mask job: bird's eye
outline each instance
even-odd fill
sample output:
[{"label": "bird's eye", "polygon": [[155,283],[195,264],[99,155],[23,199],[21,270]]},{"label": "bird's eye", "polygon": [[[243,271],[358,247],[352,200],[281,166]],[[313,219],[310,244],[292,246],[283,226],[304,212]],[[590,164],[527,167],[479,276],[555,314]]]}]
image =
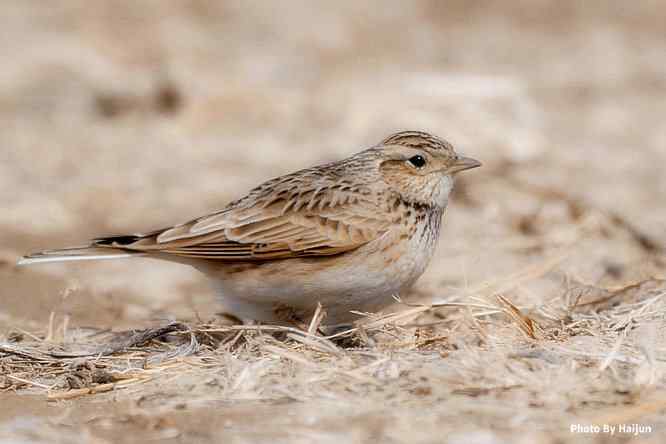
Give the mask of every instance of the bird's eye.
[{"label": "bird's eye", "polygon": [[419,169],[425,166],[426,162],[425,158],[423,156],[419,155],[415,155],[408,159],[408,162],[414,167]]}]

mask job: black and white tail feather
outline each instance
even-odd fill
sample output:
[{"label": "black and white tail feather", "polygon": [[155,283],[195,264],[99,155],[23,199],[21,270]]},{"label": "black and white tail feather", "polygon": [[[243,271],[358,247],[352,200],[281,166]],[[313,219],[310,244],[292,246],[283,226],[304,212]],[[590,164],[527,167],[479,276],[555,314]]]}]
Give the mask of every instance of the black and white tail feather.
[{"label": "black and white tail feather", "polygon": [[54,249],[30,254],[21,258],[16,264],[20,266],[47,263],[77,261],[100,260],[127,258],[133,257],[144,256],[143,252],[122,249],[105,245],[105,239],[96,239],[89,246],[72,247],[60,249]]}]

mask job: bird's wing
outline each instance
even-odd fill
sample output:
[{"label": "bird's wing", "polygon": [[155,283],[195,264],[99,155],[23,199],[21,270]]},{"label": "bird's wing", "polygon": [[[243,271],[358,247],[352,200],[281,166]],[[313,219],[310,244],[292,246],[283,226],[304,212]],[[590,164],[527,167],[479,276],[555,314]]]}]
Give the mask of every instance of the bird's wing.
[{"label": "bird's wing", "polygon": [[282,183],[268,183],[245,197],[220,212],[199,218],[180,225],[144,235],[111,237],[98,239],[94,245],[120,248],[133,251],[166,253],[186,257],[228,261],[257,261],[306,256],[330,256],[355,249],[383,235],[390,227],[393,222],[380,205],[385,205],[371,198],[371,193],[367,190],[345,184],[315,183],[308,187],[301,184],[286,186]]}]

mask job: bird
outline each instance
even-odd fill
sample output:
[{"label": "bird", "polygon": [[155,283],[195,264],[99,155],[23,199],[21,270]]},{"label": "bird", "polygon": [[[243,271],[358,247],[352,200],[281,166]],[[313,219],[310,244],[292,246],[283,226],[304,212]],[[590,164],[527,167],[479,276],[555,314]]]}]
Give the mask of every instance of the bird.
[{"label": "bird", "polygon": [[266,181],[222,209],[177,225],[141,234],[119,235],[95,238],[85,246],[42,251],[22,257],[18,265],[68,261],[149,257],[192,266],[210,278],[226,313],[244,322],[277,323],[305,322],[320,305],[326,313],[325,325],[348,325],[359,319],[359,313],[380,312],[395,301],[394,297],[408,290],[424,272],[436,249],[442,220],[457,173],[481,166],[479,161],[458,154],[447,140],[422,131],[401,131],[387,137],[379,143],[344,159],[304,169]]}]

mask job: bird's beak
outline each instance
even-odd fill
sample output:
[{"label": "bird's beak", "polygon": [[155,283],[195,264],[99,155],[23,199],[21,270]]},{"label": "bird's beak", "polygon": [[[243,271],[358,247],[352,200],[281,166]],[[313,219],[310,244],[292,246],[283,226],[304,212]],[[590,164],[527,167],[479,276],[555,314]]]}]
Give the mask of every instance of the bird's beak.
[{"label": "bird's beak", "polygon": [[472,158],[459,156],[456,160],[455,163],[446,170],[446,174],[452,174],[457,173],[462,171],[479,167],[483,164],[477,160]]}]

